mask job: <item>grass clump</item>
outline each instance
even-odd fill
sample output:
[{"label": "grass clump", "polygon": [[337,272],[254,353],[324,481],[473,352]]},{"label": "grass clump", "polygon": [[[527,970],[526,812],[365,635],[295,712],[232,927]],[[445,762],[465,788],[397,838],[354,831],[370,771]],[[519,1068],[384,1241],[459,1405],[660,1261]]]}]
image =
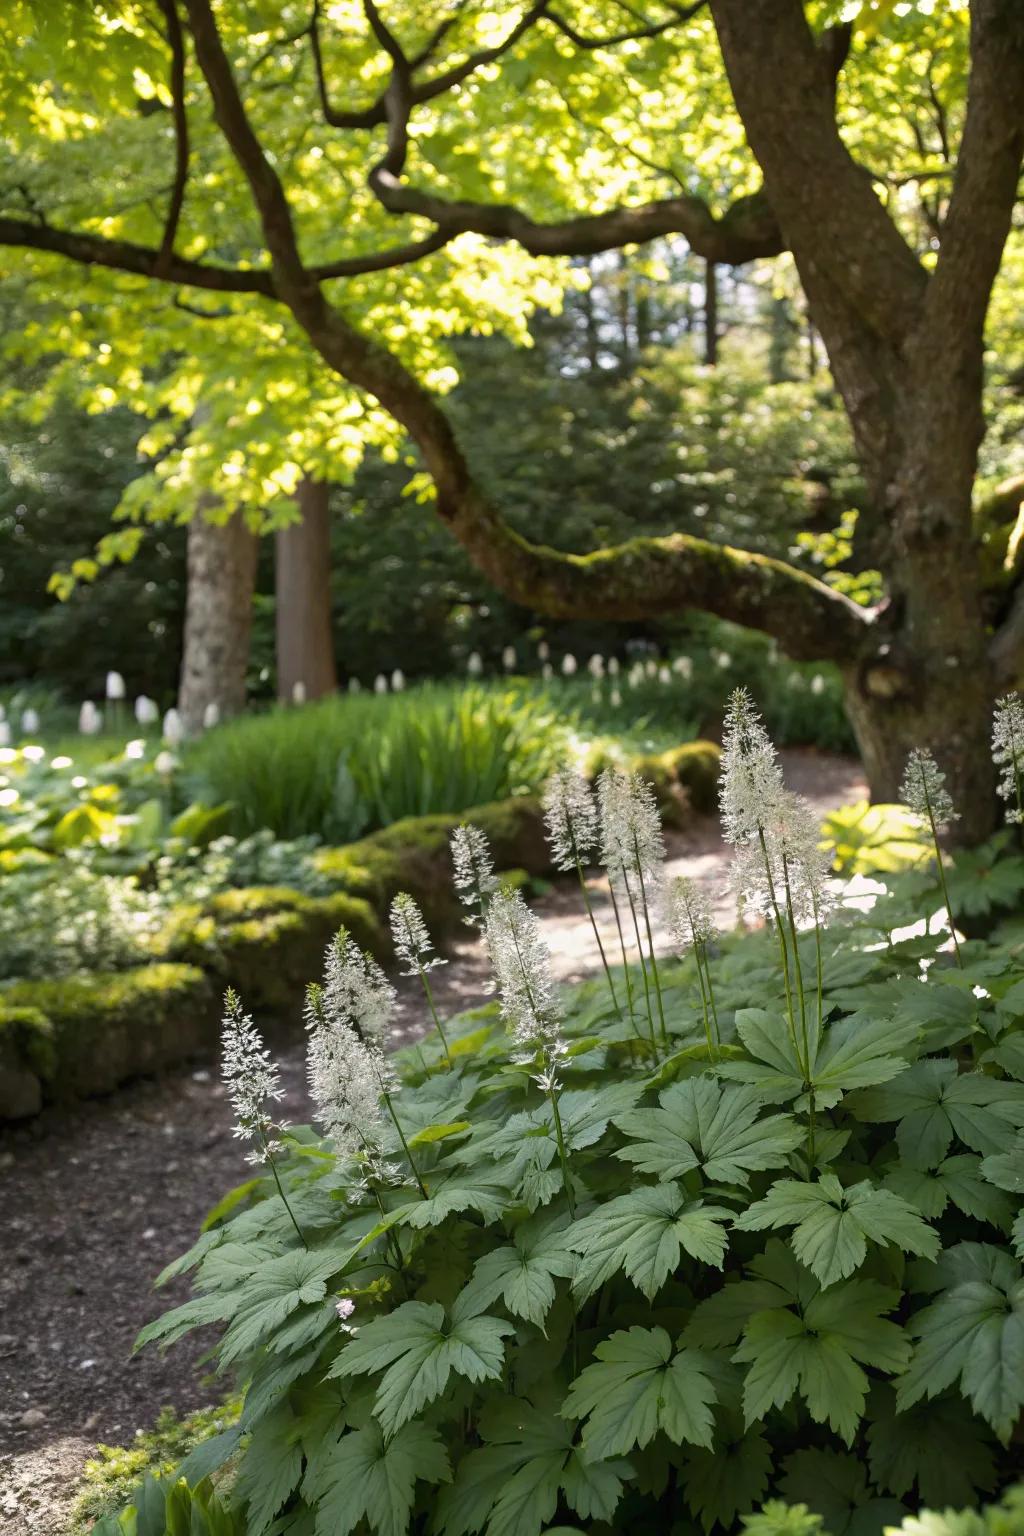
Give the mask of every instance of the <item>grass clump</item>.
[{"label": "grass clump", "polygon": [[267,827],[283,839],[315,834],[329,842],[344,843],[405,817],[458,811],[537,788],[556,764],[563,736],[544,699],[529,699],[514,688],[426,686],[403,694],[333,698],[298,710],[280,709],[231,722],[198,741],[188,756],[188,768],[207,800],[232,802],[235,830],[244,835]]}]

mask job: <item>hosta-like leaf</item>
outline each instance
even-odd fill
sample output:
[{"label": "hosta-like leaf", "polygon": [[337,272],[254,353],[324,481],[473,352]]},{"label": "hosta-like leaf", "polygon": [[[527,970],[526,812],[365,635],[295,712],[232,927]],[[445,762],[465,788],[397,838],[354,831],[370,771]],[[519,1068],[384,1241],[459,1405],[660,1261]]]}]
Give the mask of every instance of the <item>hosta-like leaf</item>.
[{"label": "hosta-like leaf", "polygon": [[615,1155],[636,1165],[640,1171],[672,1180],[699,1166],[708,1181],[747,1184],[749,1173],[783,1165],[788,1155],[801,1141],[806,1133],[790,1116],[779,1114],[761,1117],[762,1099],[755,1089],[719,1085],[713,1078],[702,1076],[673,1084],[659,1095],[659,1108],[635,1110],[616,1117],[615,1123],[632,1141]]},{"label": "hosta-like leaf", "polygon": [[908,1325],[918,1341],[912,1361],[898,1385],[898,1402],[901,1409],[928,1397],[934,1397],[957,1381],[975,1410],[1006,1440],[1024,1406],[1024,1275],[1020,1264],[1005,1252],[987,1245],[958,1245],[969,1249],[970,1278],[961,1278],[946,1289]]},{"label": "hosta-like leaf", "polygon": [[713,1430],[712,1406],[716,1395],[701,1354],[684,1348],[673,1356],[671,1338],[662,1328],[646,1329],[634,1327],[614,1333],[595,1348],[596,1362],[585,1368],[572,1384],[561,1411],[566,1418],[586,1419],[582,1441],[587,1456],[599,1459],[626,1454],[636,1446],[646,1446],[661,1429],[672,1442],[711,1445]]},{"label": "hosta-like leaf", "polygon": [[433,1484],[450,1481],[451,1473],[447,1454],[437,1430],[422,1423],[410,1423],[386,1438],[379,1424],[371,1421],[366,1427],[345,1433],[339,1441],[322,1444],[307,1473],[302,1490],[316,1505],[316,1536],[348,1536],[363,1519],[376,1536],[406,1536],[418,1479]]},{"label": "hosta-like leaf", "polygon": [[786,1179],[775,1184],[766,1197],[748,1208],[735,1222],[736,1227],[749,1230],[793,1226],[792,1244],[796,1255],[826,1287],[852,1274],[865,1259],[868,1242],[896,1245],[905,1251],[932,1259],[941,1245],[938,1235],[907,1202],[893,1192],[864,1181],[844,1189],[835,1175],[824,1175],[815,1184]]},{"label": "hosta-like leaf", "polygon": [[383,1373],[375,1401],[375,1412],[386,1433],[391,1434],[444,1392],[452,1372],[475,1382],[499,1377],[504,1363],[504,1338],[515,1330],[510,1322],[489,1316],[461,1317],[447,1325],[442,1305],[410,1300],[387,1315],[364,1325],[339,1354],[330,1373],[342,1377]]},{"label": "hosta-like leaf", "polygon": [[744,1381],[744,1411],[748,1426],[764,1417],[771,1407],[783,1407],[799,1389],[814,1420],[827,1423],[849,1443],[863,1414],[868,1381],[860,1362],[890,1372],[902,1370],[911,1348],[902,1330],[882,1317],[899,1305],[899,1293],[865,1280],[847,1281],[812,1298],[799,1314],[787,1308],[756,1312],[745,1325],[742,1342],[732,1358],[750,1366]]},{"label": "hosta-like leaf", "polygon": [[683,1251],[703,1263],[721,1267],[728,1241],[722,1223],[732,1217],[727,1209],[689,1198],[677,1185],[669,1184],[638,1188],[603,1205],[565,1230],[565,1244],[581,1256],[573,1288],[586,1297],[620,1269],[652,1300],[668,1276],[678,1267]]}]

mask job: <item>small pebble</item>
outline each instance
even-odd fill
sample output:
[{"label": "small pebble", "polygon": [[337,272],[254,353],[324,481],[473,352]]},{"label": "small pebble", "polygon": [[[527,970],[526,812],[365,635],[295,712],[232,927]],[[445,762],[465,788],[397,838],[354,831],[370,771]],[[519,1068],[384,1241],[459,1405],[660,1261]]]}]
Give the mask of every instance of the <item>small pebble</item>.
[{"label": "small pebble", "polygon": [[27,1428],[37,1428],[45,1422],[46,1415],[40,1408],[32,1408],[25,1411],[21,1416],[19,1421],[22,1427]]}]

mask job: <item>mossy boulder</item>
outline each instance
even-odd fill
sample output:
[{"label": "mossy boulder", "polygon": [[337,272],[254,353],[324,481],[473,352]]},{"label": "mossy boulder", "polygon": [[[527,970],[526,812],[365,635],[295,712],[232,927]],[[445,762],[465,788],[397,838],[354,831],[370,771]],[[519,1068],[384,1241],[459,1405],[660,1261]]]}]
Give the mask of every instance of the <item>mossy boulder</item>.
[{"label": "mossy boulder", "polygon": [[546,873],[550,868],[550,855],[544,836],[543,817],[538,799],[523,797],[492,803],[458,815],[435,815],[405,819],[356,843],[341,848],[323,849],[312,856],[317,870],[339,888],[368,902],[375,911],[385,916],[394,894],[406,890],[418,901],[431,928],[439,935],[459,924],[460,909],[452,882],[449,843],[452,830],[464,821],[479,827],[489,838],[498,870],[521,869],[530,875]]},{"label": "mossy boulder", "polygon": [[18,1119],[28,1117],[38,1112],[43,1103],[43,1081],[53,1076],[56,1063],[53,1024],[37,1007],[9,1005],[0,1001],[0,1119]]},{"label": "mossy boulder", "polygon": [[131,1076],[155,1071],[193,1055],[208,1052],[217,1039],[218,1008],[215,992],[202,970],[190,965],[159,963],[120,972],[75,975],[52,980],[24,980],[5,987],[0,1002],[5,1012],[22,1015],[21,1031],[26,1013],[43,1022],[31,1024],[34,1055],[44,1101],[69,1099],[109,1091]]},{"label": "mossy boulder", "polygon": [[202,966],[212,977],[219,991],[230,985],[244,998],[247,1007],[286,1019],[295,1015],[301,1004],[302,988],[321,970],[323,954],[331,938],[343,926],[362,947],[380,958],[387,958],[389,942],[385,928],[368,902],[342,891],[314,898],[286,887],[250,887],[221,892],[200,905],[183,908],[175,913],[163,940],[163,953],[169,958]]},{"label": "mossy boulder", "polygon": [[708,814],[716,809],[721,750],[715,743],[698,739],[660,753],[637,757],[630,764],[630,768],[653,785],[664,820],[671,826],[683,826],[693,813]]}]

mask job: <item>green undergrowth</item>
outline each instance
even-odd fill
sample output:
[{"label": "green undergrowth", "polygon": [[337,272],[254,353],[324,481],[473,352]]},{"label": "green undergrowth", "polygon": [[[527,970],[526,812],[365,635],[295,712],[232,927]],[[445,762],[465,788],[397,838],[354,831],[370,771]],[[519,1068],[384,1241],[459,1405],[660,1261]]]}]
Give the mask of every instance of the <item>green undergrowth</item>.
[{"label": "green undergrowth", "polygon": [[[760,1536],[871,1536],[901,1524],[916,1536],[967,1536],[1014,1531],[1020,1505],[973,1519],[920,1515],[921,1509],[974,1508],[1009,1489],[1018,1475],[1024,1387],[1024,925],[1018,915],[1024,860],[1001,840],[950,872],[952,899],[987,912],[985,936],[961,940],[962,970],[943,947],[933,870],[888,877],[873,909],[840,914],[824,934],[822,1022],[811,1021],[804,1065],[787,1025],[774,940],[766,932],[728,938],[710,960],[722,1042],[707,1037],[693,962],[662,966],[667,1046],[632,1026],[597,981],[566,991],[561,1012],[568,1053],[560,1069],[559,1116],[505,1036],[495,1006],[450,1024],[451,1070],[433,1041],[402,1057],[397,1127],[383,1143],[392,1172],[382,1184],[310,1129],[292,1130],[276,1166],[291,1214],[271,1178],[257,1175],[223,1204],[190,1251],[163,1275],[193,1274],[194,1297],[145,1328],[138,1343],[166,1347],[198,1325],[218,1324],[217,1371],[245,1394],[239,1423],[190,1460],[185,1477],[233,1479],[191,1529],[261,1536],[569,1536],[698,1536],[748,1527]],[[813,941],[804,935],[801,962],[813,974]]]},{"label": "green undergrowth", "polygon": [[236,1399],[228,1399],[223,1405],[205,1408],[183,1415],[168,1407],[161,1411],[151,1429],[138,1432],[130,1446],[99,1445],[95,1454],[86,1464],[81,1491],[76,1501],[68,1536],[82,1536],[106,1516],[120,1512],[144,1476],[158,1481],[168,1478],[195,1447],[233,1426],[241,1405]]}]

